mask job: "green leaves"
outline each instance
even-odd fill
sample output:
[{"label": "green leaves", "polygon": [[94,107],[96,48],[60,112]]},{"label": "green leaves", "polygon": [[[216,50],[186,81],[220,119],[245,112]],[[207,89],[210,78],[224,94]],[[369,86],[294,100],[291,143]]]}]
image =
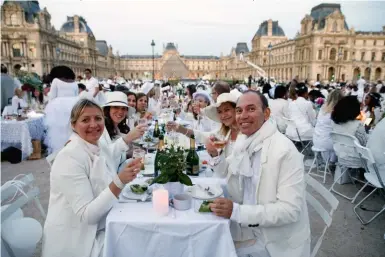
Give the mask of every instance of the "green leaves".
[{"label": "green leaves", "polygon": [[176,147],[172,145],[171,147],[160,152],[159,152],[156,165],[158,165],[159,169],[161,173],[152,183],[153,184],[155,183],[164,184],[168,182],[179,182],[185,185],[191,186],[192,184],[191,179],[187,175],[183,173],[185,171],[186,167],[185,159],[184,155],[184,151],[181,147]]}]

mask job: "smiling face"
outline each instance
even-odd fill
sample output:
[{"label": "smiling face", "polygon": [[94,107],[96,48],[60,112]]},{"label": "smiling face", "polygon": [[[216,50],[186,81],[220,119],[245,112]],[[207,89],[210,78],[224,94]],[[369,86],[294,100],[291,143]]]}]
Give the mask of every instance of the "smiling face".
[{"label": "smiling face", "polygon": [[258,131],[262,126],[265,121],[270,117],[270,111],[267,107],[264,111],[262,107],[262,102],[260,96],[255,93],[248,93],[244,94],[239,98],[236,109],[236,120],[238,125],[241,132],[247,136],[251,135]]},{"label": "smiling face", "polygon": [[127,97],[128,101],[128,105],[131,107],[136,108],[136,97],[134,95],[130,95]]},{"label": "smiling face", "polygon": [[76,121],[72,125],[75,132],[83,139],[89,143],[96,145],[103,132],[104,128],[104,119],[103,114],[99,108],[93,107],[85,107]]},{"label": "smiling face", "polygon": [[147,97],[145,96],[140,97],[137,101],[137,110],[138,112],[142,112],[146,110],[148,105]]},{"label": "smiling face", "polygon": [[204,97],[202,96],[197,96],[196,98],[195,96],[194,103],[199,105],[200,108],[205,108],[207,105],[207,103]]},{"label": "smiling face", "polygon": [[229,102],[224,102],[226,103],[222,103],[217,109],[217,112],[220,120],[225,126],[230,127],[236,120],[236,114],[234,106]]},{"label": "smiling face", "polygon": [[111,106],[110,109],[109,113],[110,117],[113,122],[115,127],[124,119],[125,119],[127,115],[128,109],[127,107],[119,106]]}]

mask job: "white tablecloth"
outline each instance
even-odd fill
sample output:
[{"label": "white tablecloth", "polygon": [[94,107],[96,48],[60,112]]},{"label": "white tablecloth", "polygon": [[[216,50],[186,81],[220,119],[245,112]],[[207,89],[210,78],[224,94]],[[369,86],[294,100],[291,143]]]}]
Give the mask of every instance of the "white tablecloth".
[{"label": "white tablecloth", "polygon": [[38,140],[42,140],[44,133],[44,128],[43,123],[44,115],[36,114],[36,115],[27,119],[22,121],[12,120],[1,120],[1,149],[2,151],[8,147],[13,146],[19,148],[22,152],[22,158],[24,159],[31,155],[33,151],[31,140],[34,139]]},{"label": "white tablecloth", "polygon": [[[229,220],[215,216],[211,213],[198,213],[194,211],[194,202],[191,209],[186,211],[179,211],[175,210],[175,219],[171,216],[171,208],[168,216],[160,217],[153,211],[151,202],[141,202],[139,203],[131,203],[117,204],[109,213],[107,217],[104,251],[104,257],[123,257],[123,256],[144,257],[236,257],[236,251],[231,236],[229,224]],[[204,178],[193,178],[193,183],[202,182],[210,184],[215,182],[220,184],[224,184],[224,180],[215,178]]]}]

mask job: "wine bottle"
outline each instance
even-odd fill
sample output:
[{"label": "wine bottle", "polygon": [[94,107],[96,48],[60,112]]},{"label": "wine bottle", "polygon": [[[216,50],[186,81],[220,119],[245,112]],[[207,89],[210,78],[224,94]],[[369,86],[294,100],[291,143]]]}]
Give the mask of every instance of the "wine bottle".
[{"label": "wine bottle", "polygon": [[18,117],[21,117],[22,115],[22,109],[20,103],[18,103],[18,106],[17,111]]},{"label": "wine bottle", "polygon": [[160,135],[160,131],[159,127],[158,120],[155,120],[155,126],[154,130],[153,135],[154,138],[158,138]]},{"label": "wine bottle", "polygon": [[186,160],[186,170],[188,175],[194,176],[198,176],[199,174],[199,157],[195,148],[195,139],[194,135],[191,135],[190,138],[190,149],[187,155]]},{"label": "wine bottle", "polygon": [[158,161],[160,153],[163,149],[164,145],[164,137],[162,133],[159,137],[159,140],[158,149],[155,156],[154,165],[154,177],[156,178],[159,174],[159,166]]}]

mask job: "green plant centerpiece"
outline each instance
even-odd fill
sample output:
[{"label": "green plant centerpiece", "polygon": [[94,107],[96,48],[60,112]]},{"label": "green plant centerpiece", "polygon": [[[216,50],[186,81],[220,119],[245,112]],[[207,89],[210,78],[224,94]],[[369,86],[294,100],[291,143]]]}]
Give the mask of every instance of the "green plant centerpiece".
[{"label": "green plant centerpiece", "polygon": [[160,171],[160,175],[153,180],[152,184],[158,183],[159,184],[165,184],[171,182],[178,182],[184,185],[191,186],[193,185],[190,177],[183,173],[186,169],[186,165],[184,153],[184,149],[178,146],[171,145],[170,147],[163,150],[158,153],[158,157],[155,164]]}]

